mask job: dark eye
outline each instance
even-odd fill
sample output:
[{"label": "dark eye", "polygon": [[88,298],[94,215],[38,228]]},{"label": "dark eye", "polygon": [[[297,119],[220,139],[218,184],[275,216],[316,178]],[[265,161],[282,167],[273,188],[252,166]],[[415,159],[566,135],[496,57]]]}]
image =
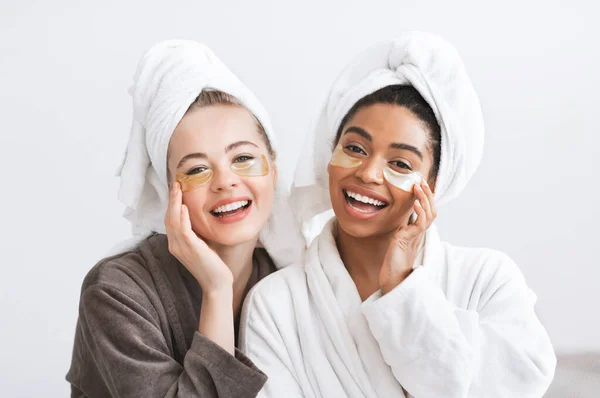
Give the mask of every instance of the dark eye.
[{"label": "dark eye", "polygon": [[192,175],[201,173],[207,170],[207,168],[203,166],[200,166],[193,168],[189,170],[186,174],[188,175]]},{"label": "dark eye", "polygon": [[402,161],[393,161],[389,163],[399,168],[407,170],[412,171],[411,167],[406,163]]},{"label": "dark eye", "polygon": [[246,162],[253,159],[255,158],[249,155],[240,155],[234,159],[234,163],[241,163]]},{"label": "dark eye", "polygon": [[350,144],[350,145],[345,146],[345,149],[347,149],[352,152],[364,155],[366,155],[365,151],[361,148],[355,145]]}]

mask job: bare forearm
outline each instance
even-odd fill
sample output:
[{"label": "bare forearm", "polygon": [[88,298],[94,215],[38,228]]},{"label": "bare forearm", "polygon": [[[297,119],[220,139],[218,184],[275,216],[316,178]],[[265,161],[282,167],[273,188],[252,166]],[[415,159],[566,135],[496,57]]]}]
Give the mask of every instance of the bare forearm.
[{"label": "bare forearm", "polygon": [[235,342],[234,325],[232,305],[233,295],[232,289],[224,289],[226,290],[216,292],[204,293],[202,299],[202,303],[200,315],[199,332],[233,355],[235,354]]}]

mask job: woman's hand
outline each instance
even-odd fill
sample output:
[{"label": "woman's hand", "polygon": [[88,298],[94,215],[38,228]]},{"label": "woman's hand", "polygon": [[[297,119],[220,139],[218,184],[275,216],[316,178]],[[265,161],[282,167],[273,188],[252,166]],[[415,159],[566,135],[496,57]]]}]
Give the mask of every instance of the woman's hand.
[{"label": "woman's hand", "polygon": [[426,230],[430,227],[437,215],[434,203],[433,193],[425,180],[419,185],[415,185],[413,189],[416,199],[413,206],[417,216],[415,222],[407,226],[402,226],[396,231],[388,249],[379,276],[379,282],[384,295],[397,286],[409,276],[413,269],[413,265],[418,253],[419,247]]},{"label": "woman's hand", "polygon": [[225,291],[233,292],[233,276],[230,270],[217,254],[192,230],[191,223],[187,206],[182,203],[182,193],[179,182],[173,182],[170,192],[169,204],[165,218],[165,223],[168,240],[169,251],[184,265],[200,284],[204,294],[216,294]]}]

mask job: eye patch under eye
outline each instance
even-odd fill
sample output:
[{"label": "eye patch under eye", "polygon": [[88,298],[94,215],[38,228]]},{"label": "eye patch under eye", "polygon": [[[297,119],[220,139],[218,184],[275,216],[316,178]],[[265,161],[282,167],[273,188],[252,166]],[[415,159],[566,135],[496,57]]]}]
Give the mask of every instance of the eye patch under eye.
[{"label": "eye patch under eye", "polygon": [[[387,164],[383,171],[385,180],[392,185],[406,192],[411,192],[414,185],[416,184],[420,184],[422,180],[422,175],[418,172],[407,174],[400,173],[394,170]],[[338,144],[333,152],[330,164],[333,166],[345,168],[354,168],[362,165],[362,160],[351,156],[345,153],[344,149],[341,144]]]},{"label": "eye patch under eye", "polygon": [[346,168],[353,168],[361,165],[363,160],[356,158],[352,157],[345,153],[344,149],[341,144],[338,144],[335,149],[330,160],[330,164],[334,166]]},{"label": "eye patch under eye", "polygon": [[383,169],[384,177],[389,183],[402,190],[408,192],[412,192],[413,185],[419,185],[422,181],[422,176],[419,172],[415,172],[408,174],[403,174],[398,172],[394,170],[388,166]]},{"label": "eye patch under eye", "polygon": [[233,163],[231,166],[232,171],[236,174],[240,176],[264,176],[268,174],[270,169],[269,166],[269,161],[265,155],[261,155],[260,157],[247,160],[247,161],[237,163]]},{"label": "eye patch under eye", "polygon": [[[244,177],[264,176],[268,174],[270,169],[268,160],[265,155],[261,155],[260,157],[247,160],[247,161],[231,164],[230,168],[235,174]],[[182,191],[186,192],[197,189],[210,181],[214,174],[211,169],[207,169],[199,173],[190,175],[183,173],[176,173],[176,180],[180,182]]]},{"label": "eye patch under eye", "polygon": [[206,184],[211,180],[213,175],[213,170],[207,169],[199,173],[189,175],[184,173],[176,173],[176,180],[181,184],[181,188],[182,192],[190,191],[198,188]]}]

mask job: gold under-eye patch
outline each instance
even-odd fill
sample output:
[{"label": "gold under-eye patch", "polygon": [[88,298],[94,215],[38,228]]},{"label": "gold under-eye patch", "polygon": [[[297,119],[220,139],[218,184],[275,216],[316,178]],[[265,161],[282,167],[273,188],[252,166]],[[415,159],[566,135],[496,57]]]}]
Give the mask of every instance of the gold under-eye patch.
[{"label": "gold under-eye patch", "polygon": [[[412,192],[412,187],[416,184],[420,184],[422,180],[422,175],[418,172],[407,174],[400,173],[394,170],[388,165],[383,169],[384,178],[392,185],[407,192]],[[360,166],[363,163],[361,159],[355,158],[345,153],[344,149],[341,144],[338,144],[333,153],[330,161],[330,165],[345,168],[352,168]]]},{"label": "gold under-eye patch", "polygon": [[[245,177],[264,176],[268,174],[270,169],[268,160],[265,155],[261,155],[260,157],[247,160],[247,161],[231,164],[230,168],[237,175]],[[194,190],[204,185],[210,181],[214,174],[211,169],[207,169],[199,173],[190,175],[183,173],[176,173],[176,180],[181,184],[181,188],[183,192]]]},{"label": "gold under-eye patch", "polygon": [[269,161],[265,155],[260,155],[262,156],[256,158],[250,159],[246,161],[232,164],[231,168],[233,172],[240,176],[264,176],[268,174],[270,169],[269,166]]},{"label": "gold under-eye patch", "polygon": [[351,156],[345,153],[344,149],[341,144],[338,144],[335,149],[332,155],[330,162],[331,165],[334,166],[346,168],[353,168],[362,165],[362,160]]},{"label": "gold under-eye patch", "polygon": [[190,191],[198,188],[206,184],[211,180],[213,175],[213,170],[207,169],[199,173],[190,175],[178,172],[176,175],[176,180],[181,184],[181,188],[182,192]]}]

